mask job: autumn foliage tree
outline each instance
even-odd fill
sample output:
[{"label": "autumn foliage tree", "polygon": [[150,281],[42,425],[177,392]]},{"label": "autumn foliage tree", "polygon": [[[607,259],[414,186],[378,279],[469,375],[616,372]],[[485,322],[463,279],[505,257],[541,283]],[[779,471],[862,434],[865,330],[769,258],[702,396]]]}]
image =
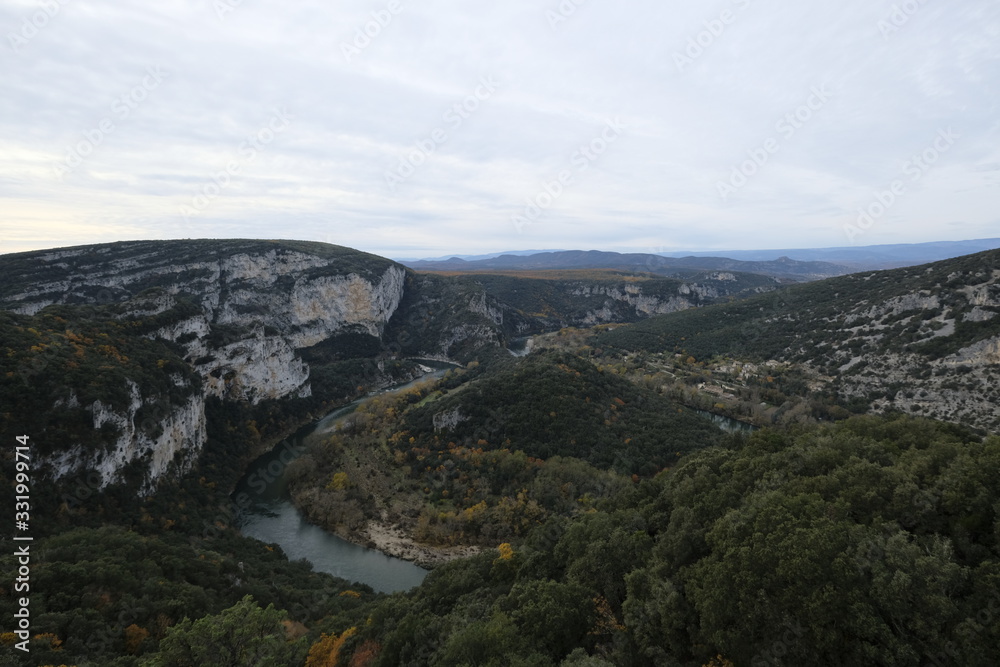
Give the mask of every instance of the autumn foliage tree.
[{"label": "autumn foliage tree", "polygon": [[322,634],[320,640],[312,645],[306,659],[306,667],[337,667],[344,644],[357,632],[357,628],[352,627],[339,634]]}]

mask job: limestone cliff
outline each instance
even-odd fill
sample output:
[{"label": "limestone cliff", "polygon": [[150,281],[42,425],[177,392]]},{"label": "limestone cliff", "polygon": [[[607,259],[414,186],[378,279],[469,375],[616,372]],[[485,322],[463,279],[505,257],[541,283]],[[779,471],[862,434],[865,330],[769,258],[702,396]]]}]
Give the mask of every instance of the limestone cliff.
[{"label": "limestone cliff", "polygon": [[[154,397],[144,396],[136,383],[129,382],[129,404],[123,408],[96,401],[86,408],[92,416],[94,430],[100,430],[110,426],[110,431],[116,434],[104,449],[89,449],[75,443],[40,462],[40,468],[55,480],[86,473],[94,487],[102,488],[111,483],[122,481],[122,469],[134,463],[140,463],[145,469],[142,491],[148,492],[154,489],[158,480],[176,463],[180,471],[187,470],[195,461],[206,441],[205,403],[200,395],[191,395],[183,405],[175,406]],[[150,415],[141,419],[144,407]]]},{"label": "limestone cliff", "polygon": [[[52,304],[102,304],[118,306],[120,319],[166,315],[164,325],[146,336],[184,344],[188,356],[205,379],[208,394],[256,403],[262,399],[310,395],[308,366],[296,355],[297,350],[317,343],[346,328],[359,329],[378,337],[401,301],[405,269],[391,262],[361,253],[316,254],[323,244],[297,244],[258,242],[190,242],[131,242],[23,254],[19,257],[20,283],[6,287],[2,296],[5,309],[31,315]],[[181,311],[178,298],[192,300],[199,308]]]},{"label": "limestone cliff", "polygon": [[179,403],[166,400],[126,378],[128,399],[80,405],[74,394],[53,406],[54,410],[79,408],[91,415],[95,432],[111,434],[104,447],[96,449],[69,442],[41,464],[56,478],[83,472],[99,472],[103,484],[121,479],[123,469],[138,460],[146,467],[146,486],[151,489],[175,459],[188,466],[206,442],[205,399],[210,396],[256,404],[263,400],[311,396],[310,368],[298,352],[345,330],[380,337],[402,298],[406,269],[388,260],[325,244],[247,241],[174,241],[116,243],[5,256],[0,262],[7,278],[0,289],[3,309],[31,316],[52,305],[99,306],[102,314],[128,327],[137,327],[147,339],[179,345],[184,358],[202,379],[198,393]]}]

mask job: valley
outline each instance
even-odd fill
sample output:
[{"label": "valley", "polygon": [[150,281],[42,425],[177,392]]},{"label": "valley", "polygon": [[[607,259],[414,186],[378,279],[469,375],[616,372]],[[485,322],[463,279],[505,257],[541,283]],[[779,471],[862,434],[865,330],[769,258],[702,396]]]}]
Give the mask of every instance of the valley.
[{"label": "valley", "polygon": [[[30,433],[35,471],[31,661],[13,649],[14,633],[0,635],[2,664],[182,665],[197,647],[251,643],[277,665],[758,665],[780,643],[787,661],[815,664],[988,665],[1000,636],[1000,417],[997,392],[1000,250],[925,265],[802,281],[725,269],[698,269],[671,276],[616,267],[424,271],[338,246],[290,241],[202,241],[120,243],[0,256],[0,424],[5,438]],[[290,545],[246,537],[244,509],[257,503],[257,516],[292,536],[314,532],[316,561],[332,549],[318,529],[434,569],[411,590],[376,579],[367,586],[335,562],[315,567]],[[259,458],[302,427],[351,404],[294,445],[296,456]],[[0,453],[4,503],[13,506],[14,453]],[[9,548],[0,559],[1,581],[10,581],[18,566]],[[0,582],[0,613],[10,617],[17,602]],[[719,417],[738,419],[745,427],[720,429]],[[432,359],[447,367],[422,380]]]}]

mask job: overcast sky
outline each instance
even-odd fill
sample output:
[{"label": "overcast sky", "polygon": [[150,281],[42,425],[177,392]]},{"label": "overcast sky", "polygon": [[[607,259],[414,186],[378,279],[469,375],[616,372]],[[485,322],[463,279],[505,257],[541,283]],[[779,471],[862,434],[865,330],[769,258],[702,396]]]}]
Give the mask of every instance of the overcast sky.
[{"label": "overcast sky", "polygon": [[848,0],[820,3],[779,0],[666,1],[552,0],[481,2],[394,0],[283,3],[261,0],[0,0],[0,253],[134,238],[289,238],[327,241],[397,258],[538,248],[652,251],[817,247],[1000,237],[1000,4],[995,0]]}]

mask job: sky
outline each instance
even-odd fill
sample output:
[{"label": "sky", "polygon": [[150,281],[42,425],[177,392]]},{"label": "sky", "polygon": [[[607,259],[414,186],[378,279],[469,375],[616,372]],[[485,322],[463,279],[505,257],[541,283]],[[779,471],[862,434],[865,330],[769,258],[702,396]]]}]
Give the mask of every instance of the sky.
[{"label": "sky", "polygon": [[132,239],[277,238],[325,241],[399,259],[544,248],[637,251],[801,248],[975,239],[1000,236],[1000,5],[996,0],[845,0],[835,3],[741,0],[682,3],[670,0],[508,0],[483,4],[450,0],[388,0],[284,3],[262,0],[0,0],[0,253]]}]

